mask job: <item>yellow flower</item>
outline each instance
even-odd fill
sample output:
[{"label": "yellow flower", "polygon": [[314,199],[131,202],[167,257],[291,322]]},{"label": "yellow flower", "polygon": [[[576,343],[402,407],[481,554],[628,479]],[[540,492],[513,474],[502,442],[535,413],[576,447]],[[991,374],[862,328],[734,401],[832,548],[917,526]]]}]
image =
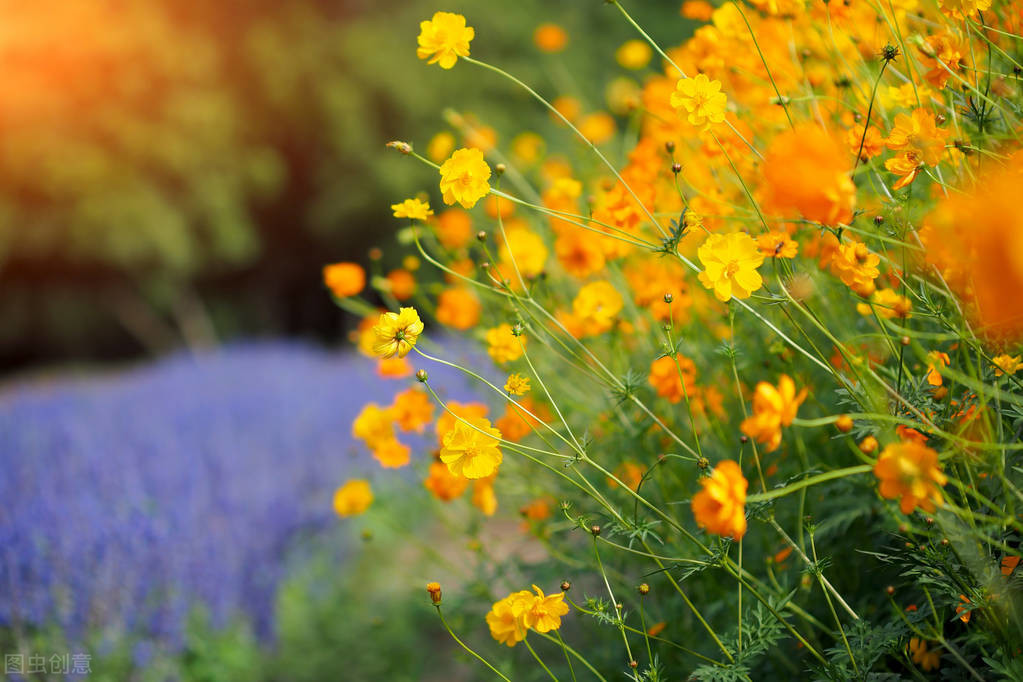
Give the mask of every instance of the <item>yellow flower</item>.
[{"label": "yellow flower", "polygon": [[[885,319],[899,318],[904,319],[909,317],[912,309],[912,301],[906,297],[900,295],[892,289],[888,288],[876,291],[872,298],[878,315]],[[872,315],[871,306],[865,303],[860,303],[856,306],[858,312],[862,315]]]},{"label": "yellow flower", "polygon": [[937,452],[915,440],[908,440],[885,447],[874,467],[874,473],[880,481],[880,494],[887,499],[900,499],[900,509],[905,514],[910,514],[918,506],[930,513],[934,513],[936,506],[944,503],[940,487],[946,485],[947,479],[940,469]]},{"label": "yellow flower", "polygon": [[450,132],[446,131],[441,131],[434,135],[428,143],[426,150],[426,156],[434,162],[439,162],[447,158],[455,148],[456,142],[454,135]]},{"label": "yellow flower", "polygon": [[399,468],[408,464],[410,460],[411,449],[408,446],[401,443],[396,439],[392,439],[376,443],[372,448],[372,455],[383,468]]},{"label": "yellow flower", "polygon": [[719,123],[724,121],[727,98],[725,94],[721,92],[721,82],[716,80],[710,81],[705,74],[699,74],[694,78],[684,78],[677,81],[675,90],[670,97],[670,105],[678,111],[680,115],[687,114],[687,120],[691,125],[708,127],[712,123]]},{"label": "yellow flower", "polygon": [[525,336],[516,336],[511,325],[504,323],[486,331],[486,339],[488,346],[488,353],[495,363],[502,364],[516,360],[521,356],[523,351],[522,347],[525,343]]},{"label": "yellow flower", "polygon": [[597,335],[612,329],[615,318],[622,309],[624,303],[622,297],[609,281],[602,280],[587,284],[580,290],[573,302],[573,312],[585,336]]},{"label": "yellow flower", "polygon": [[927,642],[914,636],[910,641],[908,646],[913,661],[919,665],[926,671],[936,670],[939,667],[941,654],[939,650],[928,651]]},{"label": "yellow flower", "polygon": [[375,338],[373,349],[375,355],[385,358],[389,358],[394,356],[405,357],[415,345],[418,337],[424,331],[424,325],[415,309],[411,307],[402,307],[398,313],[388,312],[381,314],[377,325],[372,328]]},{"label": "yellow flower", "polygon": [[532,598],[532,602],[524,612],[523,617],[526,626],[540,633],[544,633],[559,629],[561,624],[560,617],[569,613],[569,606],[564,603],[564,593],[559,593],[546,596],[542,590],[534,584],[533,588],[537,596]]},{"label": "yellow flower", "polygon": [[486,621],[490,629],[491,635],[497,642],[505,644],[510,647],[525,639],[528,629],[525,623],[524,616],[525,610],[532,605],[533,595],[528,591],[520,591],[511,594],[507,597],[494,603],[491,610],[486,615]]},{"label": "yellow flower", "polygon": [[401,218],[408,218],[412,220],[417,220],[425,222],[433,213],[428,203],[415,198],[409,198],[398,204],[391,205],[394,217]]},{"label": "yellow flower", "polygon": [[374,498],[369,482],[361,479],[353,479],[348,481],[336,490],[333,497],[333,506],[336,513],[340,516],[344,517],[361,514],[369,507]]},{"label": "yellow flower", "polygon": [[393,416],[390,409],[381,408],[378,404],[371,402],[364,406],[353,422],[352,427],[352,435],[365,442],[371,450],[381,444],[395,439],[393,424]]},{"label": "yellow flower", "polygon": [[420,33],[418,37],[417,56],[431,64],[437,63],[441,68],[449,69],[454,66],[459,56],[468,57],[470,53],[469,43],[474,37],[474,29],[466,25],[465,16],[447,12],[436,12],[431,19],[420,23]]},{"label": "yellow flower", "polygon": [[652,50],[645,40],[634,39],[626,42],[619,47],[615,53],[616,61],[624,68],[632,70],[638,70],[644,68],[650,61],[652,57]]},{"label": "yellow flower", "polygon": [[755,390],[753,401],[753,414],[742,422],[741,429],[746,435],[752,437],[758,442],[767,444],[767,451],[774,451],[781,443],[781,427],[790,425],[796,416],[799,405],[804,401],[807,394],[806,387],[796,395],[795,385],[791,378],[786,375],[781,375],[777,388],[766,382],[759,382]]},{"label": "yellow flower", "polygon": [[543,241],[537,234],[527,229],[514,229],[507,232],[504,242],[501,248],[501,262],[508,265],[502,269],[502,274],[512,280],[516,279],[514,275],[516,266],[519,273],[525,278],[532,278],[537,276],[543,271],[548,255],[548,250]]},{"label": "yellow flower", "polygon": [[445,205],[452,205],[457,202],[467,209],[473,207],[479,200],[490,192],[489,179],[491,175],[491,170],[484,158],[483,152],[476,148],[464,148],[456,150],[441,166],[439,170],[441,176],[440,187]]},{"label": "yellow flower", "polygon": [[1006,354],[1002,354],[991,359],[996,368],[995,373],[996,377],[1005,374],[1015,374],[1021,368],[1023,368],[1023,364],[1019,355],[1015,356],[1010,356]]},{"label": "yellow flower", "polygon": [[502,432],[492,427],[490,421],[484,418],[469,418],[464,421],[460,420],[444,436],[440,456],[441,461],[445,463],[453,474],[472,479],[484,478],[496,472],[503,459],[499,446]]},{"label": "yellow flower", "polygon": [[518,396],[523,395],[530,391],[530,380],[520,374],[516,373],[509,376],[504,386],[504,390],[509,394]]},{"label": "yellow flower", "polygon": [[698,258],[704,266],[704,270],[698,275],[699,280],[706,288],[711,289],[720,301],[726,302],[732,298],[745,299],[762,286],[762,278],[756,269],[763,263],[764,257],[760,251],[756,241],[746,233],[738,232],[724,235],[712,233],[698,250]]},{"label": "yellow flower", "polygon": [[709,475],[700,480],[703,489],[693,497],[691,505],[697,524],[712,533],[723,536],[729,536],[737,540],[742,538],[746,531],[747,525],[744,509],[748,484],[737,462],[726,460],[719,463]]}]

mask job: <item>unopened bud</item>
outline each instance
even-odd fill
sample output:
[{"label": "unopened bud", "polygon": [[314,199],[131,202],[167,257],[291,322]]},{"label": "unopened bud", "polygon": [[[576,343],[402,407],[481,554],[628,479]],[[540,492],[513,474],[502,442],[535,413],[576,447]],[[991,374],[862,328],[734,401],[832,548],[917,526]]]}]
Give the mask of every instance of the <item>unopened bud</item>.
[{"label": "unopened bud", "polygon": [[417,380],[422,383],[426,383],[428,380],[428,374],[426,370],[418,369],[415,375]]},{"label": "unopened bud", "polygon": [[672,172],[676,175],[680,173],[682,169],[682,165],[678,162],[674,162],[671,168]]},{"label": "unopened bud", "polygon": [[650,591],[650,586],[646,583],[641,583],[637,588],[640,595],[647,595]]},{"label": "unopened bud", "polygon": [[892,596],[895,592],[895,588],[890,585],[885,588],[885,590],[888,596]]},{"label": "unopened bud", "polygon": [[439,605],[441,603],[442,593],[440,584],[436,582],[431,582],[427,584],[426,589],[430,595],[432,602]]},{"label": "unopened bud", "polygon": [[673,153],[675,149],[675,145],[676,146],[674,141],[668,140],[670,141],[665,142],[665,148],[668,153]]},{"label": "unopened bud", "polygon": [[848,433],[853,429],[854,423],[852,419],[847,415],[842,415],[836,420],[835,425],[838,430],[843,433]]},{"label": "unopened bud", "polygon": [[571,588],[571,583],[566,580],[561,582],[560,587],[563,592],[568,592]]},{"label": "unopened bud", "polygon": [[590,531],[593,536],[599,536],[601,532],[601,527],[598,525],[593,525],[590,527]]},{"label": "unopened bud", "polygon": [[401,141],[391,141],[386,143],[386,147],[394,149],[405,155],[408,155],[412,153],[412,147],[409,143]]},{"label": "unopened bud", "polygon": [[669,293],[664,293],[663,299],[665,303],[672,303],[673,299],[673,294]]},{"label": "unopened bud", "polygon": [[476,235],[477,240],[481,242],[485,242],[487,238],[487,234],[486,231],[480,230]]},{"label": "unopened bud", "polygon": [[503,175],[506,172],[507,168],[504,163],[497,163],[494,169],[496,175],[499,177]]}]

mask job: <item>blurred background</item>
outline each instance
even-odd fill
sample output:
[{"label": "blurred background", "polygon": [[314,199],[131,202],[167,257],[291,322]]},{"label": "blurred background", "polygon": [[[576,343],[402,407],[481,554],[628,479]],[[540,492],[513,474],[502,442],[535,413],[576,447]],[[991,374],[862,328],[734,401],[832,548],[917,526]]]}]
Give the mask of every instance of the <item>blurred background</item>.
[{"label": "blurred background", "polygon": [[[391,477],[401,502],[373,511],[357,525],[332,515],[329,496],[344,479],[372,472],[376,465],[350,441],[350,421],[367,398],[387,402],[405,383],[382,381],[365,360],[338,350],[357,319],[343,316],[322,286],[321,267],[337,260],[367,263],[370,246],[383,248],[379,271],[398,266],[401,255],[387,248],[398,225],[388,206],[425,189],[438,204],[434,172],[383,147],[389,139],[403,139],[423,150],[455,112],[495,129],[499,148],[527,130],[546,138],[564,136],[528,97],[469,67],[443,71],[415,58],[418,23],[440,9],[464,13],[477,31],[472,54],[502,66],[550,96],[573,95],[586,113],[610,110],[622,130],[626,113],[609,103],[605,86],[618,77],[640,82],[643,72],[624,68],[615,50],[634,35],[612,6],[593,0],[522,0],[511,2],[399,0],[0,0],[0,501],[0,651],[21,656],[24,670],[4,670],[9,679],[64,679],[29,667],[34,655],[90,655],[92,679],[470,679],[472,666],[432,669],[415,648],[436,634],[435,615],[422,607],[421,584],[392,571],[387,540],[415,530],[401,505],[415,505],[422,483]],[[633,12],[658,40],[676,45],[693,29],[674,3],[636,2]],[[547,21],[566,29],[569,43],[557,55],[537,49],[533,31]],[[472,395],[449,376],[452,395]],[[609,142],[621,159],[625,139]]]}]

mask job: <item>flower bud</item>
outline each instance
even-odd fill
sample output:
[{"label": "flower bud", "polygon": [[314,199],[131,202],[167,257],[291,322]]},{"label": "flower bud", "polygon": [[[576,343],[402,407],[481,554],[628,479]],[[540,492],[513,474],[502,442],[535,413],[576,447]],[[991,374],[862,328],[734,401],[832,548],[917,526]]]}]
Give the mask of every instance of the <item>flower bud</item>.
[{"label": "flower bud", "polygon": [[485,242],[487,238],[487,234],[484,230],[480,230],[476,235],[477,240],[481,242]]},{"label": "flower bud", "polygon": [[847,415],[842,415],[836,420],[835,425],[838,430],[843,433],[849,433],[853,428],[854,424],[852,419]]},{"label": "flower bud", "polygon": [[601,527],[598,525],[593,525],[590,527],[590,531],[593,536],[599,536],[601,532]]},{"label": "flower bud", "polygon": [[566,580],[561,582],[560,587],[563,592],[568,592],[571,588],[571,583]]},{"label": "flower bud", "polygon": [[885,590],[888,596],[892,596],[895,592],[895,588],[890,585],[885,588]]},{"label": "flower bud", "polygon": [[426,370],[418,369],[415,375],[417,380],[422,383],[426,383],[428,380],[428,374]]},{"label": "flower bud", "polygon": [[665,293],[663,299],[665,303],[672,303],[673,299],[673,294],[669,293]]},{"label": "flower bud", "polygon": [[506,165],[503,163],[498,163],[494,168],[495,174],[499,177],[505,173],[507,169]]},{"label": "flower bud", "polygon": [[408,155],[412,153],[412,147],[409,143],[401,141],[391,141],[386,143],[386,147],[394,149],[405,155]]},{"label": "flower bud", "polygon": [[637,588],[640,595],[647,595],[650,591],[650,586],[646,583],[641,583]]},{"label": "flower bud", "polygon": [[682,165],[678,162],[674,162],[671,168],[672,172],[676,175],[680,173],[682,169]]},{"label": "flower bud", "polygon": [[426,587],[426,589],[430,595],[431,599],[434,604],[441,604],[442,593],[440,584],[436,582],[429,582]]}]

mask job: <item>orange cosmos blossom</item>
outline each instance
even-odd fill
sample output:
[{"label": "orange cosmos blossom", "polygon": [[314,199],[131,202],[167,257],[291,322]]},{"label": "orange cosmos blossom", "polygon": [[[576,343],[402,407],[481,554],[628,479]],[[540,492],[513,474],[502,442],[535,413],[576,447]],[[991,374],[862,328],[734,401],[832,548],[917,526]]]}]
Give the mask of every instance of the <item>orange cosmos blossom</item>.
[{"label": "orange cosmos blossom", "polygon": [[917,506],[932,514],[938,505],[944,504],[940,487],[946,484],[947,478],[940,470],[937,452],[918,441],[910,440],[888,446],[883,450],[874,467],[874,473],[881,483],[879,488],[881,496],[887,499],[900,499],[900,510],[905,514],[910,514]]},{"label": "orange cosmos blossom", "polygon": [[390,408],[395,424],[403,431],[414,431],[421,434],[428,423],[432,420],[434,408],[433,404],[426,392],[415,388],[410,388],[396,395]]},{"label": "orange cosmos blossom", "polygon": [[474,29],[466,25],[465,16],[448,12],[436,12],[430,20],[421,21],[418,39],[417,57],[431,64],[437,63],[442,69],[451,69],[455,64],[459,56],[468,57],[470,53],[470,42],[474,37]]},{"label": "orange cosmos blossom", "polygon": [[648,379],[649,383],[654,387],[658,395],[666,398],[673,403],[679,403],[687,394],[692,398],[696,374],[696,365],[691,359],[679,354],[676,359],[669,356],[665,356],[657,359],[652,363]]},{"label": "orange cosmos blossom", "polygon": [[855,202],[856,189],[849,174],[852,169],[852,160],[847,150],[817,125],[804,123],[775,137],[766,152],[763,167],[764,187],[766,191],[764,207],[779,213],[797,212],[807,219],[827,225],[847,224],[851,221]]},{"label": "orange cosmos blossom", "polygon": [[724,460],[717,465],[710,475],[701,479],[702,490],[693,497],[691,505],[697,524],[709,532],[738,540],[742,538],[747,528],[744,508],[748,483],[736,461]]},{"label": "orange cosmos blossom", "polygon": [[480,302],[473,293],[463,286],[459,286],[443,290],[438,298],[438,304],[435,316],[438,322],[459,330],[466,330],[474,326],[479,320],[482,309]]},{"label": "orange cosmos blossom", "polygon": [[781,427],[790,425],[795,418],[800,404],[805,400],[808,391],[805,387],[797,395],[794,382],[786,375],[781,375],[777,388],[766,382],[759,382],[756,387],[753,400],[753,414],[742,422],[741,429],[745,434],[766,445],[769,452],[775,450],[781,442]]},{"label": "orange cosmos blossom", "polygon": [[435,461],[430,464],[427,477],[424,481],[424,487],[436,498],[444,502],[448,502],[462,495],[470,482],[467,478],[453,474],[445,464],[439,461]]},{"label": "orange cosmos blossom", "polygon": [[344,298],[353,296],[361,292],[365,286],[366,280],[365,272],[361,266],[355,263],[342,262],[324,266],[323,271],[323,279],[325,284],[337,298]]}]

